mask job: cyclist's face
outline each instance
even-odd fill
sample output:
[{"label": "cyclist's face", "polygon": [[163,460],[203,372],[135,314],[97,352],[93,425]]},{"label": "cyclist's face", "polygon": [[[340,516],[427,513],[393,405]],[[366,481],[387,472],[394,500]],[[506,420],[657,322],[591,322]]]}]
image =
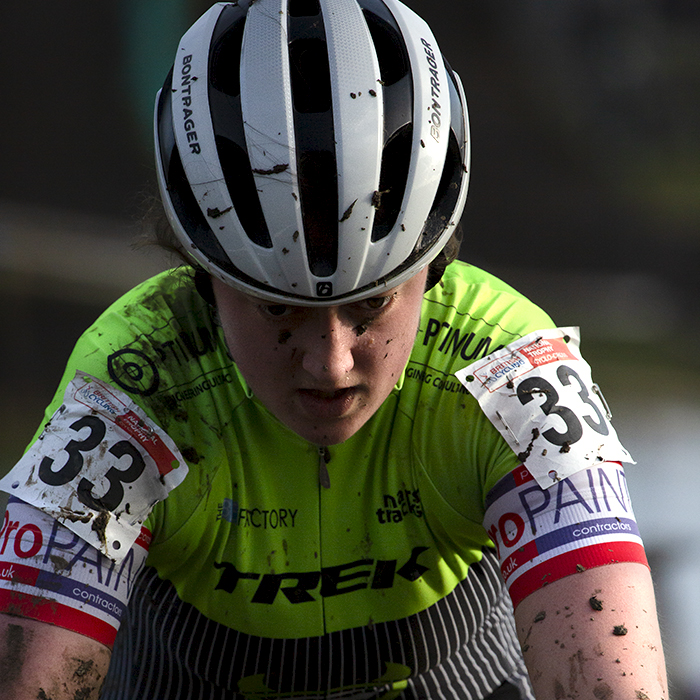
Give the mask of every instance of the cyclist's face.
[{"label": "cyclist's face", "polygon": [[305,439],[320,445],[332,445],[347,440],[370,418],[390,393],[404,369],[416,337],[427,271],[423,271],[408,281],[375,297],[346,305],[313,308],[270,303],[237,291],[217,280],[213,282],[219,315],[229,349],[241,372],[258,399],[282,422]]}]

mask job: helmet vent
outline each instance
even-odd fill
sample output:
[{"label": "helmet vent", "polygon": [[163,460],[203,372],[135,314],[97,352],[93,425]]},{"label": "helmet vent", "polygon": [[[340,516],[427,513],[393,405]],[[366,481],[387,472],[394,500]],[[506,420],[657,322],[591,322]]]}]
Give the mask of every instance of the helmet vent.
[{"label": "helmet vent", "polygon": [[300,201],[306,250],[310,271],[317,277],[326,277],[334,274],[338,264],[338,206],[337,169],[332,104],[331,80],[325,31],[318,4],[309,0],[295,0],[291,5],[288,25],[289,37],[290,76],[293,100],[295,140],[298,155],[297,166]]},{"label": "helmet vent", "polygon": [[416,246],[416,251],[431,245],[435,238],[439,237],[445,229],[448,221],[452,216],[459,198],[461,183],[465,175],[460,147],[453,131],[451,131],[445,162],[441,178],[430,213],[425,223],[422,234]]},{"label": "helmet vent", "polygon": [[295,17],[301,17],[316,16],[320,14],[320,5],[318,0],[290,0],[288,4],[288,11],[290,16]]},{"label": "helmet vent", "polygon": [[[273,245],[260,203],[250,162],[247,152],[236,143],[218,135],[216,139],[217,148],[227,187],[235,210],[243,227],[251,241],[264,248],[272,248]],[[218,226],[214,220],[212,227]]]},{"label": "helmet vent", "polygon": [[385,238],[393,228],[399,215],[405,191],[412,152],[412,138],[413,130],[411,124],[407,124],[394,134],[383,149],[379,189],[374,197],[374,205],[376,209],[371,239],[374,242]]},{"label": "helmet vent", "polygon": [[325,277],[334,274],[337,268],[338,246],[338,205],[336,165],[335,154],[327,151],[313,151],[304,153],[299,163],[299,178],[306,247],[310,270],[316,277]]},{"label": "helmet vent", "polygon": [[[234,10],[227,8],[219,21],[219,26],[227,26],[227,30],[217,36],[215,33],[209,64],[211,87],[229,96],[239,96],[241,90],[239,69],[243,36],[245,24],[245,13],[238,8]],[[230,13],[234,11],[240,16],[234,18],[230,26],[225,20],[231,21]]]},{"label": "helmet vent", "polygon": [[[409,59],[405,45],[394,19],[382,4],[381,7],[375,7],[375,3],[362,2],[364,15],[376,50],[380,71],[381,79],[384,86],[391,86],[409,73]],[[380,14],[386,17],[385,20]]]},{"label": "helmet vent", "polygon": [[293,41],[289,46],[292,92],[295,111],[305,114],[326,112],[330,111],[332,106],[331,83],[326,42],[319,38],[306,38]]},{"label": "helmet vent", "polygon": [[235,270],[229,258],[212,232],[199,206],[187,180],[177,149],[173,149],[169,162],[166,177],[171,201],[178,218],[182,222],[187,222],[187,233],[193,243],[209,260],[222,269],[229,271]]}]

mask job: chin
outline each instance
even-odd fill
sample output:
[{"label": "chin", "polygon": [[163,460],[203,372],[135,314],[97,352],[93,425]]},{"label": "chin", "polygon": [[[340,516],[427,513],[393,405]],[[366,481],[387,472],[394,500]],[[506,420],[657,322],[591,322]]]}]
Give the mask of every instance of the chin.
[{"label": "chin", "polygon": [[344,442],[357,433],[366,422],[367,418],[361,419],[357,418],[339,421],[324,425],[322,421],[314,425],[309,425],[307,422],[303,425],[290,425],[289,427],[300,436],[311,443],[324,446],[333,446]]}]

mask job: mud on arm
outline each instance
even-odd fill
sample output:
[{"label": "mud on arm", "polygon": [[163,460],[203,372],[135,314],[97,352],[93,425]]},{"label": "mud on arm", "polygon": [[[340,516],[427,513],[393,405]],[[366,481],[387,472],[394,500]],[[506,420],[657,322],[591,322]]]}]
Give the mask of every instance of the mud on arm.
[{"label": "mud on arm", "polygon": [[523,654],[538,700],[574,697],[608,700],[615,698],[629,698],[633,700],[668,700],[668,687],[651,577],[648,569],[642,564],[626,562],[608,565],[582,571],[558,580],[530,594],[516,607],[515,614],[518,634]]},{"label": "mud on arm", "polygon": [[74,632],[50,624],[12,615],[0,613],[0,694],[4,700],[89,700],[97,698],[109,665],[111,653],[107,646]]}]

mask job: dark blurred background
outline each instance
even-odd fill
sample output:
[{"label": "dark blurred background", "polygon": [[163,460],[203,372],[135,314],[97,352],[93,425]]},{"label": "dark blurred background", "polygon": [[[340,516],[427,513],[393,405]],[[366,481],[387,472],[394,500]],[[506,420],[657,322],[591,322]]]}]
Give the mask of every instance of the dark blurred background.
[{"label": "dark blurred background", "polygon": [[[532,0],[517,3],[500,0],[408,1],[431,25],[444,53],[463,80],[469,103],[473,143],[472,181],[464,222],[465,237],[461,257],[500,275],[548,310],[558,324],[582,326],[582,348],[612,408],[618,433],[639,464],[627,470],[637,514],[655,573],[675,700],[700,699],[700,523],[696,514],[700,492],[700,323],[700,4],[695,0]],[[198,0],[122,0],[115,2],[28,3],[23,0],[4,0],[0,39],[2,102],[0,128],[0,475],[10,468],[37,427],[75,339],[110,301],[169,262],[156,252],[130,250],[146,202],[154,191],[151,127],[153,98],[172,61],[180,34],[209,4]]]}]

